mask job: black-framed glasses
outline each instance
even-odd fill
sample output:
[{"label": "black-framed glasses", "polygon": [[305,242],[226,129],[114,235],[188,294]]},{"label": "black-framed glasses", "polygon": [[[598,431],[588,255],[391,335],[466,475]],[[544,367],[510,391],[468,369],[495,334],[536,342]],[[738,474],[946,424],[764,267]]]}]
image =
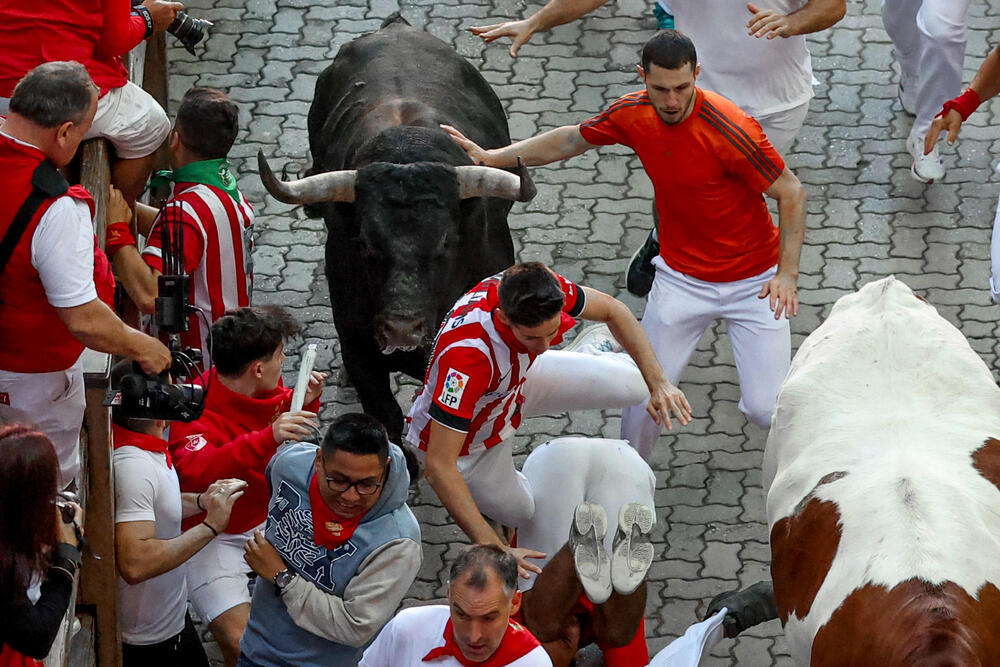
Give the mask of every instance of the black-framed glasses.
[{"label": "black-framed glasses", "polygon": [[365,479],[353,482],[347,479],[332,478],[326,473],[325,464],[325,459],[321,458],[323,465],[324,475],[327,486],[331,491],[338,493],[346,493],[352,486],[359,495],[373,495],[383,484],[388,472],[388,463],[385,470],[378,480]]}]

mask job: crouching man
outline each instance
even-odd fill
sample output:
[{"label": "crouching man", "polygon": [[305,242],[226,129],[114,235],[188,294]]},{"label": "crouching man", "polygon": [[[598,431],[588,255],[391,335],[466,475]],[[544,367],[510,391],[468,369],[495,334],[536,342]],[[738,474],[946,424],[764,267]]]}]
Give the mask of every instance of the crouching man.
[{"label": "crouching man", "polygon": [[483,664],[492,667],[552,667],[552,662],[539,641],[523,626],[511,618],[520,608],[521,594],[517,589],[518,567],[516,558],[504,549],[493,544],[471,546],[462,551],[451,567],[447,605],[434,605],[410,608],[402,611],[386,626],[365,653],[358,667],[392,667],[427,663],[428,667],[456,667]]},{"label": "crouching man", "polygon": [[393,614],[415,578],[422,559],[419,525],[406,504],[409,477],[401,449],[388,441],[384,427],[373,418],[363,414],[346,414],[333,421],[320,447],[307,443],[288,444],[279,450],[265,471],[271,492],[265,533],[257,532],[246,545],[245,558],[258,575],[238,664],[245,667],[310,667],[324,665],[356,665],[363,650]]}]

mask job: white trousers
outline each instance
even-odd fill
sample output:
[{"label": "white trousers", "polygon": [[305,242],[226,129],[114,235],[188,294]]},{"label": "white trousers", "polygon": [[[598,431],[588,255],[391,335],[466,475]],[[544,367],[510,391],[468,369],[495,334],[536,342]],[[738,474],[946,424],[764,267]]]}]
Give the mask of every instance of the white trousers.
[{"label": "white trousers", "polygon": [[962,71],[966,47],[966,17],[970,0],[882,0],[882,16],[884,26],[892,41],[900,67],[911,84],[915,86],[916,118],[911,134],[924,136],[944,102],[955,97],[962,91]]},{"label": "white trousers", "polygon": [[[994,303],[1000,304],[1000,197],[998,197],[997,205],[991,238],[991,274],[989,282],[990,286],[991,296]],[[1000,174],[1000,163],[997,163],[995,170]]]},{"label": "white trousers", "polygon": [[786,157],[799,133],[809,110],[809,101],[801,105],[785,110],[774,113],[755,117],[772,145],[782,157]]},{"label": "white trousers", "polygon": [[80,468],[79,449],[79,437],[85,410],[85,394],[82,363],[79,359],[74,365],[62,371],[39,373],[22,373],[0,370],[0,424],[21,423],[37,426],[52,441],[60,466],[61,488],[65,488],[77,477]]},{"label": "white trousers", "polygon": [[251,600],[248,585],[253,572],[244,557],[244,548],[256,530],[264,530],[265,524],[263,523],[242,533],[223,533],[213,539],[185,563],[189,597],[199,616],[209,623],[227,611],[241,604],[249,604]]},{"label": "white trousers", "polygon": [[[522,392],[525,399],[521,411],[524,418],[576,410],[619,408],[643,403],[649,399],[649,392],[638,368],[626,353],[602,353],[590,354],[573,351],[549,350],[538,357],[527,373]],[[456,465],[481,513],[505,525],[519,527],[526,524],[535,514],[535,504],[530,486],[523,474],[516,470],[513,459],[513,438],[509,438],[486,451],[459,457]],[[418,456],[423,459],[425,454],[417,449]],[[652,435],[653,442],[658,436],[658,432]]]},{"label": "white trousers", "polygon": [[[765,428],[769,426],[778,391],[788,371],[791,353],[790,328],[787,318],[775,320],[767,299],[757,298],[762,286],[776,274],[776,267],[744,280],[720,283],[702,281],[669,268],[658,256],[654,261],[656,276],[648,300],[642,323],[668,379],[675,384],[681,383],[683,371],[704,331],[718,318],[725,320],[733,349],[741,390],[740,409],[750,421]],[[661,430],[640,405],[624,409],[622,421],[622,438],[633,444],[646,461]]]},{"label": "white trousers", "polygon": [[[655,474],[626,441],[594,438],[567,437],[552,440],[536,448],[527,458],[523,467],[523,476],[534,498],[535,508],[534,517],[518,529],[517,546],[542,551],[547,557],[531,561],[543,568],[567,541],[575,507],[581,502],[588,501],[601,505],[608,515],[609,527],[605,540],[605,547],[610,554],[620,507],[631,502],[639,502],[654,509]],[[533,573],[530,578],[519,582],[521,590],[531,589],[536,578]]]}]

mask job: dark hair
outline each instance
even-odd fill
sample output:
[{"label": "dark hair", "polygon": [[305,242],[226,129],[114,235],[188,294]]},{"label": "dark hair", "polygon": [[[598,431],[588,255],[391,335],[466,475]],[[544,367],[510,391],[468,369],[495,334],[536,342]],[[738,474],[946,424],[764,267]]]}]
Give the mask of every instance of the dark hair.
[{"label": "dark hair", "polygon": [[506,550],[496,545],[490,544],[477,544],[464,548],[450,567],[450,581],[453,585],[465,572],[470,571],[468,579],[465,583],[476,590],[481,591],[485,590],[488,580],[486,571],[487,567],[491,568],[497,575],[508,594],[512,593],[517,590],[517,580],[518,574],[516,558]]},{"label": "dark hair", "polygon": [[552,318],[559,313],[564,304],[565,296],[555,275],[539,261],[513,265],[504,272],[499,286],[498,293],[501,308],[510,321],[521,326],[535,327]]},{"label": "dark hair", "polygon": [[193,87],[186,92],[177,111],[175,127],[185,148],[197,156],[206,159],[226,158],[238,134],[238,107],[220,90],[201,87]]},{"label": "dark hair", "polygon": [[55,61],[42,64],[29,71],[17,84],[10,99],[8,110],[42,127],[53,128],[68,122],[80,123],[89,110],[95,95],[99,90],[92,80],[84,66],[74,61]]},{"label": "dark hair", "polygon": [[342,415],[334,420],[328,429],[322,443],[322,451],[324,456],[328,456],[337,451],[343,451],[358,455],[376,455],[382,463],[388,458],[388,440],[385,428],[378,420],[369,415],[361,413],[351,413]]},{"label": "dark hair", "polygon": [[277,305],[265,305],[240,308],[228,311],[212,325],[211,330],[213,344],[212,361],[220,375],[231,377],[236,377],[242,374],[253,361],[267,361],[287,339],[299,334],[300,326],[286,310]]},{"label": "dark hair", "polygon": [[0,606],[24,599],[32,575],[47,568],[48,554],[57,541],[57,529],[54,499],[59,487],[59,462],[49,438],[36,428],[20,424],[0,425],[0,537]]},{"label": "dark hair", "polygon": [[[149,426],[153,425],[153,420],[127,417],[119,406],[112,406],[111,413],[111,420],[113,424],[134,432],[145,433]],[[129,359],[123,359],[113,365],[110,375],[110,385],[111,389],[117,390],[121,388],[122,379],[127,375],[133,372],[134,367],[133,362]]]},{"label": "dark hair", "polygon": [[641,51],[641,67],[648,72],[650,63],[666,69],[677,70],[688,63],[694,69],[698,63],[696,49],[691,39],[682,33],[671,29],[665,29],[657,32],[646,42]]}]

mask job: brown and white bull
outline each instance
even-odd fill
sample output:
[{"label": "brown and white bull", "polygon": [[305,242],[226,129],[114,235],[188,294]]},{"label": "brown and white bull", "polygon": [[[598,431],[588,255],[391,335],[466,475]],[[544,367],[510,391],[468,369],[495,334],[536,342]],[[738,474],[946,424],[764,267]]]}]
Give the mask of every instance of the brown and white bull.
[{"label": "brown and white bull", "polygon": [[764,473],[775,594],[791,655],[800,665],[945,666],[1000,665],[1000,392],[987,367],[958,330],[901,282],[889,276],[837,301],[829,318],[801,344],[780,394],[765,452]]}]

